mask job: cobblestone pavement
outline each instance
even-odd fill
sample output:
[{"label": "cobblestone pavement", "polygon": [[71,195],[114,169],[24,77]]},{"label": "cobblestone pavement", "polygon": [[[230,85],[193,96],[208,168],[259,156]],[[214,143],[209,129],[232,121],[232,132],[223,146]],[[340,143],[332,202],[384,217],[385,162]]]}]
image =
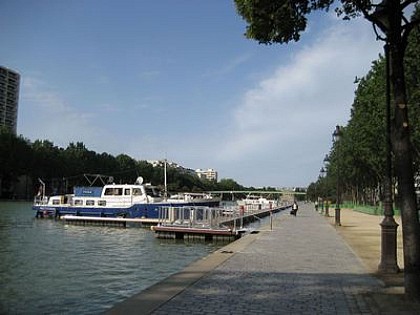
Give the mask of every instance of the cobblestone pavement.
[{"label": "cobblestone pavement", "polygon": [[333,227],[308,204],[301,204],[296,218],[284,213],[275,219],[273,230],[260,231],[254,241],[208,274],[154,311],[154,315],[175,314],[221,314],[378,314],[370,306],[368,294],[378,292],[382,287],[382,283],[367,273],[360,260],[338,234]]}]

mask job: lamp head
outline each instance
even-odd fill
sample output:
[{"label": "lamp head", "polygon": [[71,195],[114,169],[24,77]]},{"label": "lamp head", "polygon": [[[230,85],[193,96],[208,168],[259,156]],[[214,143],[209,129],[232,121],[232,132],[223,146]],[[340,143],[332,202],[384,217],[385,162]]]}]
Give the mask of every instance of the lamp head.
[{"label": "lamp head", "polygon": [[333,133],[333,141],[338,141],[341,136],[341,129],[339,125],[337,125]]}]

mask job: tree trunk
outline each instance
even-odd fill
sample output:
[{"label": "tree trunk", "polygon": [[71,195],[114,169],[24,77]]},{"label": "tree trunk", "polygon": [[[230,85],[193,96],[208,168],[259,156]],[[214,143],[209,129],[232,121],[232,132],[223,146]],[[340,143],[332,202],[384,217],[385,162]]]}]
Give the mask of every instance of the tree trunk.
[{"label": "tree trunk", "polygon": [[409,297],[420,301],[420,225],[416,202],[413,165],[412,150],[410,139],[410,131],[408,119],[407,100],[406,94],[403,61],[404,48],[400,41],[390,38],[391,83],[393,92],[393,97],[394,114],[392,136],[392,145],[395,158],[395,170],[398,180],[398,192],[401,198],[401,211],[403,238],[404,262],[404,277],[405,293]]}]

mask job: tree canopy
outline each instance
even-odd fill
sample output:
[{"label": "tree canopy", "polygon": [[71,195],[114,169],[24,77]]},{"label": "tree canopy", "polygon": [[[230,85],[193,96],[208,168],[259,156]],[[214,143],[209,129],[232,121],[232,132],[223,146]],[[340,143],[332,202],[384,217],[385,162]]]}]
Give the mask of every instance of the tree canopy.
[{"label": "tree canopy", "polygon": [[307,26],[307,15],[315,10],[321,9],[328,10],[334,1],[332,0],[299,0],[295,1],[283,0],[235,0],[238,13],[248,22],[245,35],[249,38],[254,39],[263,44],[286,43],[299,40],[301,32],[305,30]]},{"label": "tree canopy", "polygon": [[[237,11],[248,22],[245,35],[263,44],[286,43],[299,40],[302,32],[307,28],[307,16],[315,10],[329,10],[334,3],[340,4],[335,9],[338,15],[348,19],[361,16],[372,23],[377,37],[385,42],[386,64],[386,74],[389,84],[385,94],[392,97],[387,98],[386,107],[393,109],[392,118],[387,109],[387,119],[386,136],[391,148],[378,152],[386,152],[386,160],[390,162],[389,153],[392,149],[394,170],[396,175],[403,230],[404,264],[404,275],[406,295],[420,301],[420,227],[415,188],[415,161],[417,152],[413,147],[412,135],[419,131],[410,122],[410,113],[413,109],[409,110],[408,101],[415,101],[417,87],[412,91],[406,87],[407,82],[406,75],[407,68],[404,64],[405,57],[411,54],[408,48],[409,38],[420,21],[418,12],[410,17],[413,5],[418,4],[418,0],[385,0],[381,1],[353,0],[330,1],[326,0],[299,0],[295,1],[281,0],[235,0]],[[370,177],[372,183],[379,180],[375,178],[376,173],[381,167],[381,160],[366,154],[366,146],[357,144],[353,147],[359,155],[344,155],[346,161],[365,169],[364,173],[357,174],[350,169],[346,175],[352,177],[357,176],[357,184],[365,184]],[[370,148],[377,148],[376,143],[372,143],[371,129],[365,128],[366,124],[371,125],[369,121],[364,122],[359,118],[355,125],[363,128],[367,134],[360,137],[360,131],[350,125],[345,130],[343,137],[331,154],[331,161],[344,159],[338,152],[346,149],[346,139],[350,136],[370,144]],[[384,177],[383,188],[387,207],[384,221],[390,226],[396,226],[392,211],[392,202],[389,198],[392,194],[390,175],[388,170],[377,177]],[[369,95],[362,93],[357,100],[361,104],[355,104],[353,115],[359,115],[359,110],[363,105],[366,112],[375,113],[375,103],[380,99],[374,99]],[[418,82],[418,73],[413,72],[413,83]],[[331,162],[329,169],[334,173],[335,164]],[[374,84],[372,80],[365,89],[372,88]],[[345,184],[351,185],[353,181],[349,177]],[[362,175],[373,174],[366,178]],[[352,154],[352,148],[346,153]],[[418,71],[418,64],[413,66]],[[413,121],[418,122],[417,116]],[[361,159],[365,155],[363,163]]]},{"label": "tree canopy", "polygon": [[[19,198],[31,198],[36,194],[39,178],[47,184],[47,193],[71,192],[75,185],[89,185],[85,175],[94,174],[99,174],[112,177],[114,182],[123,183],[134,183],[138,176],[142,176],[145,181],[157,186],[164,186],[164,167],[156,167],[144,160],[136,160],[125,154],[114,156],[104,152],[100,153],[90,150],[81,142],[71,143],[65,148],[60,148],[48,140],[37,140],[32,143],[21,136],[16,136],[8,130],[0,128],[0,198],[13,198],[16,194],[16,187],[24,176],[25,180],[32,179],[25,196]],[[175,168],[168,167],[167,174],[168,190],[172,192],[185,191],[196,192],[212,190],[225,190],[228,182],[230,187],[237,190],[243,190],[243,187],[231,179],[221,180],[220,184],[213,181],[202,180],[195,176]]]}]

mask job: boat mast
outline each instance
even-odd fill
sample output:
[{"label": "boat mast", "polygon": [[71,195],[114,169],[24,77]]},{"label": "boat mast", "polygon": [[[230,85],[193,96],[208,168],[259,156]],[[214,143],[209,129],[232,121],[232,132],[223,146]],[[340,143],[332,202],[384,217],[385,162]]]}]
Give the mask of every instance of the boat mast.
[{"label": "boat mast", "polygon": [[166,202],[167,198],[167,160],[165,157],[164,162],[164,199]]},{"label": "boat mast", "polygon": [[38,180],[41,185],[39,193],[41,194],[41,198],[43,199],[41,199],[43,202],[45,195],[45,184],[39,177]]}]

